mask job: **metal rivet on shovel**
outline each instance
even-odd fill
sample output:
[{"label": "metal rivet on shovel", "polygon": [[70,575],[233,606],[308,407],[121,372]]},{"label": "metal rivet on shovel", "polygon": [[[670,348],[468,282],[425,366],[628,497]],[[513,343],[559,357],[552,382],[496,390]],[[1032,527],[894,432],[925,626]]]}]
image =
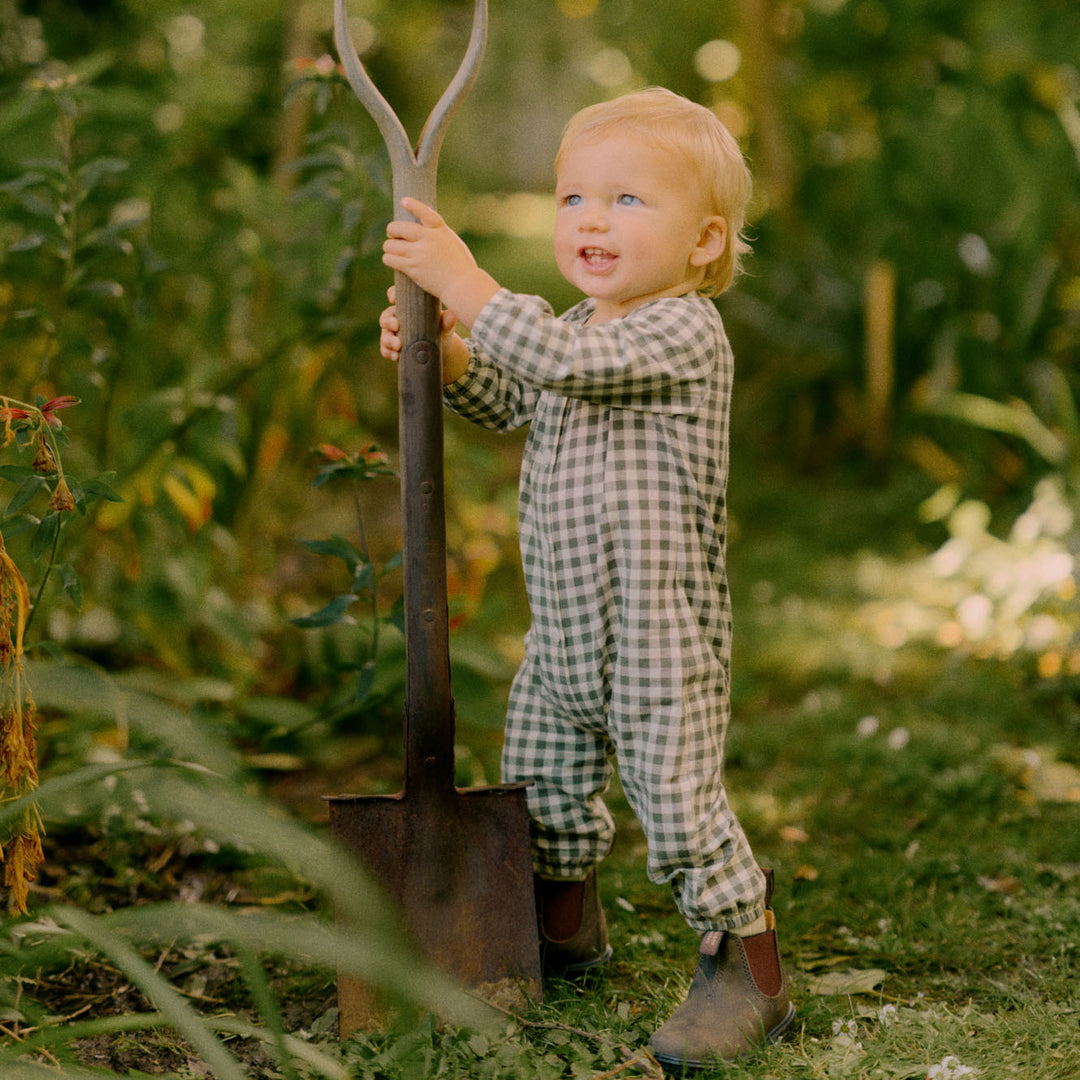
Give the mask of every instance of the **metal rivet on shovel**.
[{"label": "metal rivet on shovel", "polygon": [[[540,966],[524,784],[458,789],[454,783],[454,707],[450,689],[446,572],[439,303],[402,274],[396,274],[396,304],[401,324],[402,353],[399,364],[400,443],[407,668],[403,791],[391,796],[328,796],[331,830],[350,846],[399,903],[406,926],[423,952],[438,966],[496,1005],[515,1006],[540,997]],[[401,123],[364,68],[347,31],[345,0],[335,0],[335,39],[348,81],[384,136],[392,165],[395,213],[404,218],[400,200],[408,195],[435,206],[437,158],[450,117],[476,79],[486,37],[487,0],[477,0],[469,46],[458,72],[429,117],[415,153]],[[355,979],[341,975],[338,984],[341,1035],[380,1022],[374,993]]]}]

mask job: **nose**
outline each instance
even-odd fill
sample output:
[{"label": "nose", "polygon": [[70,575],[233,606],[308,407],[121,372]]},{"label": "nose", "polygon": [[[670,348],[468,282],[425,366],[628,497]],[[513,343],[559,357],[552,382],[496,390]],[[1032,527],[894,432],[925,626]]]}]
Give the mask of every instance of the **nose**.
[{"label": "nose", "polygon": [[609,227],[607,215],[602,206],[596,203],[588,203],[585,207],[579,219],[579,232],[607,232]]}]

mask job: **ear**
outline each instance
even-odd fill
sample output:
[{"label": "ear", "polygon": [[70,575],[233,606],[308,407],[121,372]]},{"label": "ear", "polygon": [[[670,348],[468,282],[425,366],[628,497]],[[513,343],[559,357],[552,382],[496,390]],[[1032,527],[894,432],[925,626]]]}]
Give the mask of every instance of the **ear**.
[{"label": "ear", "polygon": [[725,218],[717,214],[706,219],[702,227],[698,242],[691,255],[690,264],[696,266],[706,266],[714,261],[722,255],[725,249],[727,240],[727,223]]}]

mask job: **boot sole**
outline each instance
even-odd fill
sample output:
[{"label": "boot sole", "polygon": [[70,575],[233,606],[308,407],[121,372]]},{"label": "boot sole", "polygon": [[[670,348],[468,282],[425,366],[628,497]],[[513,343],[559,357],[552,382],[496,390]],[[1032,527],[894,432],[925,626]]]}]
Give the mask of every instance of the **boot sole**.
[{"label": "boot sole", "polygon": [[563,966],[553,968],[545,973],[571,981],[586,975],[607,964],[613,956],[613,947],[609,943],[601,954],[592,958]]},{"label": "boot sole", "polygon": [[[663,1068],[666,1073],[673,1076],[681,1076],[687,1073],[715,1067],[723,1059],[701,1060],[690,1060],[662,1054],[654,1054],[655,1059]],[[782,1020],[765,1035],[764,1045],[754,1045],[741,1054],[737,1055],[737,1061],[753,1057],[768,1045],[772,1045],[781,1040],[795,1019],[796,1011],[794,1004],[789,1004],[788,1012]]]}]

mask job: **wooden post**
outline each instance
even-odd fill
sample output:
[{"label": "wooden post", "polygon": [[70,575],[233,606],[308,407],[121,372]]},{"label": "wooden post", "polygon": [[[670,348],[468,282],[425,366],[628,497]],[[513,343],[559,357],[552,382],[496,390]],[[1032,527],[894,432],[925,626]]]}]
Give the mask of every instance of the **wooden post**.
[{"label": "wooden post", "polygon": [[879,259],[870,263],[864,277],[865,343],[865,417],[864,440],[866,448],[872,459],[881,463],[888,457],[891,441],[892,399],[895,382],[895,342],[896,270],[892,263]]}]

